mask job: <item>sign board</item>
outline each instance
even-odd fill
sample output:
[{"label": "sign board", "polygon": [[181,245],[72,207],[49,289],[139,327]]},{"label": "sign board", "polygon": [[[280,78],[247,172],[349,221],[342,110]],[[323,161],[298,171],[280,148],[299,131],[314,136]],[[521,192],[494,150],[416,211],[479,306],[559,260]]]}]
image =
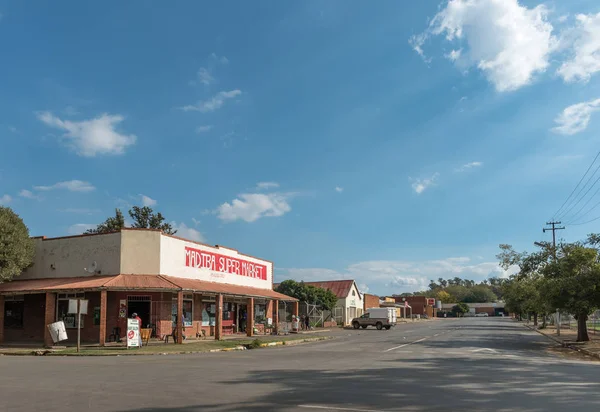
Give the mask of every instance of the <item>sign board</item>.
[{"label": "sign board", "polygon": [[69,299],[69,303],[68,312],[70,314],[78,314],[77,305],[78,300],[80,301],[80,313],[84,315],[87,315],[88,309],[88,301],[87,299]]},{"label": "sign board", "polygon": [[427,305],[430,306],[434,306],[435,304],[435,298],[427,298]]},{"label": "sign board", "polygon": [[127,301],[125,300],[120,300],[119,307],[119,318],[126,318],[127,306]]},{"label": "sign board", "polygon": [[127,319],[127,348],[132,347],[139,347],[139,340],[140,342],[139,336],[140,332],[139,323],[136,319]]},{"label": "sign board", "polygon": [[228,273],[263,280],[267,280],[267,268],[265,265],[207,251],[186,246],[185,249],[185,267],[202,268],[208,269],[214,272]]}]

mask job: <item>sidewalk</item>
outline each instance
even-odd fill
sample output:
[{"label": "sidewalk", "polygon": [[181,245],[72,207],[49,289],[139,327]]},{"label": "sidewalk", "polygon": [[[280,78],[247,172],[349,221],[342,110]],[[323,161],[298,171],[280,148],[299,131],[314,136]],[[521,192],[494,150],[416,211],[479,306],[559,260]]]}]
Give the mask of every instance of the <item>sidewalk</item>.
[{"label": "sidewalk", "polygon": [[555,326],[548,326],[544,329],[538,329],[538,327],[534,327],[532,322],[528,324],[522,323],[527,327],[551,339],[565,347],[569,348],[600,359],[600,333],[594,334],[594,330],[588,330],[590,341],[586,342],[576,342],[577,334],[577,329],[569,329],[561,328],[560,336],[557,336],[557,332]]}]

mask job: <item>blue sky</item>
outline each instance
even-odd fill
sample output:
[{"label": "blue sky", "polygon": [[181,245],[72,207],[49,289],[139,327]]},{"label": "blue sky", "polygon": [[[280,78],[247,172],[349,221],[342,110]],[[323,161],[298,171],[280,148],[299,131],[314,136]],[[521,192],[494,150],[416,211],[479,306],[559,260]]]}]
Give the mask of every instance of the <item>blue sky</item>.
[{"label": "blue sky", "polygon": [[[510,243],[521,249],[548,237],[540,229],[565,200],[598,151],[600,96],[600,7],[592,0],[557,1],[475,0],[364,3],[359,1],[239,3],[234,7],[190,1],[146,6],[141,2],[0,2],[0,145],[0,201],[20,214],[34,235],[58,236],[78,233],[104,220],[117,207],[147,204],[164,214],[185,237],[228,246],[275,261],[277,281],[287,278],[314,280],[354,277],[365,292],[396,293],[422,288],[430,278],[461,276],[478,280],[501,273],[494,258],[499,243]],[[570,241],[600,229],[598,221],[585,225],[571,225],[559,234]],[[582,222],[600,215],[592,200]]]}]

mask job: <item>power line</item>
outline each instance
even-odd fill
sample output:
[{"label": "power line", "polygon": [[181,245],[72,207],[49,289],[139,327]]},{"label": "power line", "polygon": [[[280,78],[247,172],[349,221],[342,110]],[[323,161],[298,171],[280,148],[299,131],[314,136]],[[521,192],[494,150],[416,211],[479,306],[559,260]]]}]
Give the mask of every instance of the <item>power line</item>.
[{"label": "power line", "polygon": [[568,224],[569,224],[574,221],[579,220],[584,216],[594,209],[594,207],[586,212],[582,216],[578,217],[577,216],[590,202],[596,195],[600,190],[600,186],[594,193],[577,212],[573,215],[572,216],[567,223]]},{"label": "power line", "polygon": [[[580,197],[578,201],[563,211],[557,218],[562,218],[566,216],[574,207],[578,205],[589,192],[596,184],[600,179],[600,175],[588,189],[582,197]],[[596,168],[594,172],[587,180],[575,196],[576,197],[584,190],[592,178],[593,178],[600,168],[600,163],[597,168]]]},{"label": "power line", "polygon": [[574,223],[570,225],[583,225],[596,221],[600,219],[600,215],[599,217],[593,219],[585,222],[579,223]]},{"label": "power line", "polygon": [[561,206],[554,214],[554,217],[558,217],[558,215],[569,200],[575,192],[585,177],[596,161],[600,155],[600,151],[599,151],[593,161],[588,168],[575,187]]},{"label": "power line", "polygon": [[553,248],[555,259],[556,257],[556,237],[555,232],[558,230],[563,230],[565,229],[564,225],[563,227],[557,227],[555,226],[561,224],[561,222],[559,221],[552,221],[545,224],[553,226],[550,228],[543,228],[543,232],[545,233],[547,231],[552,231],[553,243]]}]

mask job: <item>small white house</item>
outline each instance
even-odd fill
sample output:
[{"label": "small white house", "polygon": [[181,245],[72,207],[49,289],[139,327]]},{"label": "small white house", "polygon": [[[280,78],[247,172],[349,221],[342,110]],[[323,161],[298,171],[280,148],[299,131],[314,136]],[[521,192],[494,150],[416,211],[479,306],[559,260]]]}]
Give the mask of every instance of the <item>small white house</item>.
[{"label": "small white house", "polygon": [[360,292],[354,280],[337,280],[333,281],[307,282],[304,284],[330,290],[339,298],[337,304],[333,311],[336,318],[341,320],[344,326],[349,325],[354,317],[362,316],[364,309],[363,296]]}]

